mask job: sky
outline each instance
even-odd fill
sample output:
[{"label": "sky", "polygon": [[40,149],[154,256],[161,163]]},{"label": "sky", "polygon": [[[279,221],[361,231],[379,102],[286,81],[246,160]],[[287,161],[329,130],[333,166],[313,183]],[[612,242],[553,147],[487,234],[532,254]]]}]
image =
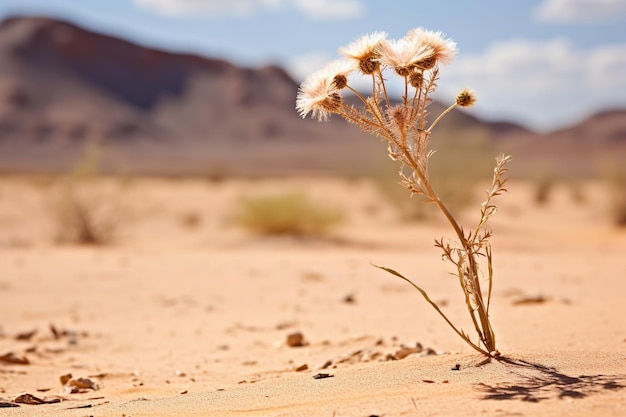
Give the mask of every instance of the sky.
[{"label": "sky", "polygon": [[13,15],[45,15],[64,19],[88,29],[123,38],[142,45],[172,51],[225,59],[244,67],[256,67],[272,64],[282,66],[298,82],[327,63],[338,58],[337,49],[368,33],[384,30],[392,40],[400,38],[410,29],[419,27],[442,32],[457,43],[459,51],[455,61],[441,68],[436,99],[451,103],[461,87],[469,87],[477,93],[478,101],[471,111],[483,119],[512,121],[540,131],[548,131],[568,126],[596,112],[613,108],[626,108],[626,0],[415,0],[411,1],[349,0],[0,0],[0,19]]}]

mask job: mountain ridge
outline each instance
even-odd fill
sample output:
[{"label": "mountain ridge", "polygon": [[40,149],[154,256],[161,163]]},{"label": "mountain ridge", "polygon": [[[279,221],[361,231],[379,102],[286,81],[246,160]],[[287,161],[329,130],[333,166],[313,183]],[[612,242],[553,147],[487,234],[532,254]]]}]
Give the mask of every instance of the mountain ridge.
[{"label": "mountain ridge", "polygon": [[[382,144],[364,139],[358,129],[337,118],[325,123],[300,118],[294,108],[298,85],[282,67],[271,65],[256,68],[239,67],[225,60],[184,53],[168,52],[87,30],[75,24],[46,17],[16,17],[0,22],[0,170],[56,172],[65,171],[79,158],[90,143],[97,142],[104,150],[103,171],[166,174],[187,174],[213,172],[252,174],[258,172],[272,174],[366,170],[377,160]],[[545,135],[508,121],[486,122],[465,111],[455,111],[447,116],[442,130],[455,133],[480,130],[498,147],[512,142],[522,154],[548,138],[552,142],[588,142],[593,135],[595,143],[624,144],[626,135],[625,111],[615,110],[590,117],[583,126],[576,125]],[[429,109],[436,115],[444,106],[434,102]]]}]

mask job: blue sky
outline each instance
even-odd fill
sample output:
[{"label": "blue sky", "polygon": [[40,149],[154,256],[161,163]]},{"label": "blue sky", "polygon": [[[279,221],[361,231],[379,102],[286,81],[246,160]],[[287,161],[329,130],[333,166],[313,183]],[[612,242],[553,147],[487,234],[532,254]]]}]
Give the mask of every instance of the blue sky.
[{"label": "blue sky", "polygon": [[375,0],[0,0],[0,18],[16,14],[48,15],[66,19],[90,29],[121,37],[148,46],[227,59],[238,65],[253,67],[276,63],[287,69],[297,81],[337,57],[337,49],[365,33],[384,30],[392,38],[402,37],[409,29],[421,26],[427,29],[440,31],[457,42],[459,53],[456,60],[442,69],[437,98],[450,102],[461,87],[471,87],[480,98],[473,111],[482,118],[512,120],[540,130],[548,130],[565,126],[597,111],[615,107],[626,107],[626,0],[487,0],[471,2],[464,0],[385,1]]}]

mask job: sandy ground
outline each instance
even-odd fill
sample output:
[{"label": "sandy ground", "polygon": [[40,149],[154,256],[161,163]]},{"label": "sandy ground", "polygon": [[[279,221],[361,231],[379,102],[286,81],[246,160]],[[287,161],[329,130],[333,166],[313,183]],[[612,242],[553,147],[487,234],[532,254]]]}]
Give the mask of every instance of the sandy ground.
[{"label": "sandy ground", "polygon": [[[61,190],[57,182],[49,179],[2,177],[0,183],[0,403],[6,416],[403,416],[489,415],[500,416],[626,416],[626,256],[626,232],[611,225],[606,188],[587,183],[574,198],[569,187],[556,188],[545,205],[535,204],[531,184],[510,183],[510,193],[499,200],[500,211],[492,224],[495,279],[491,313],[503,360],[489,362],[464,344],[412,288],[402,281],[371,266],[370,262],[391,267],[418,281],[468,333],[471,328],[457,281],[433,244],[433,238],[452,235],[443,222],[403,223],[370,182],[325,179],[243,180],[104,179],[88,185],[89,201],[117,225],[114,243],[100,248],[55,244],[55,213]],[[347,221],[327,239],[260,238],[250,235],[230,222],[240,196],[298,189],[316,200],[342,209]],[[305,337],[301,346],[288,346],[288,335],[299,332]],[[475,213],[469,211],[462,223],[470,225]],[[45,404],[15,404],[17,399],[28,402],[43,400]]]}]

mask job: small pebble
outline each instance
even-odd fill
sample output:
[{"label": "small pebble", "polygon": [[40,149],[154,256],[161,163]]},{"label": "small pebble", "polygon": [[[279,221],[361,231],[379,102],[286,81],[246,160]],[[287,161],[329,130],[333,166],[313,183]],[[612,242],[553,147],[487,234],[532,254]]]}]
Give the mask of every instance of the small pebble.
[{"label": "small pebble", "polygon": [[288,346],[293,347],[301,347],[305,345],[303,333],[299,332],[294,332],[287,335],[287,337],[286,342]]}]

